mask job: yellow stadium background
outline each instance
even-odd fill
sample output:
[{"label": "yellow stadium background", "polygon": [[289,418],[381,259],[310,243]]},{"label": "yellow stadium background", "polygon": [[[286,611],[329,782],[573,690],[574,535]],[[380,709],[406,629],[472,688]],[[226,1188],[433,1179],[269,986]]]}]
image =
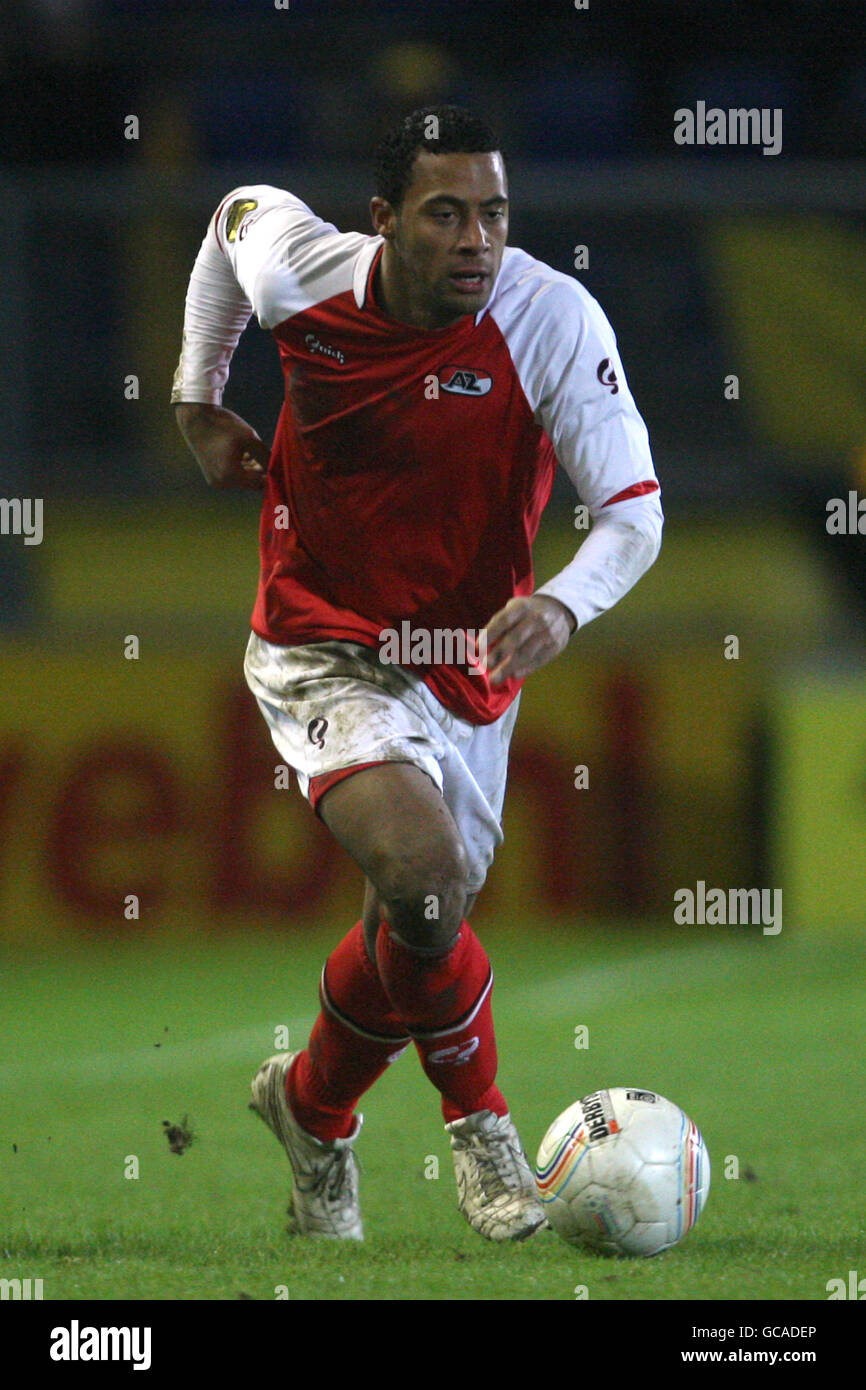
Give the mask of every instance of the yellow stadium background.
[{"label": "yellow stadium background", "polygon": [[[256,573],[256,502],[216,499],[203,490],[201,506],[67,507],[50,520],[36,560],[45,613],[40,642],[3,640],[4,695],[0,720],[0,921],[7,940],[74,934],[280,930],[287,921],[338,926],[358,915],[361,876],[309,810],[294,785],[275,787],[278,758],[240,672]],[[479,917],[672,918],[675,889],[694,885],[783,887],[786,925],[816,927],[864,919],[866,800],[866,684],[862,677],[816,676],[805,661],[833,617],[834,592],[795,528],[785,522],[732,521],[669,526],[660,561],[619,608],[579,634],[563,656],[527,682],[513,747],[505,814],[506,838],[477,907]],[[539,583],[566,563],[581,536],[560,521],[545,525],[535,555]]]}]

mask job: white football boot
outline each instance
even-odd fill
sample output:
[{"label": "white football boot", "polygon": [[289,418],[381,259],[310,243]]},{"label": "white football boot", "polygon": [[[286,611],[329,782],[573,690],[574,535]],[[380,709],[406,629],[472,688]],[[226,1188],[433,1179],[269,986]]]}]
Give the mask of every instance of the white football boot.
[{"label": "white football boot", "polygon": [[357,1115],[351,1136],[328,1142],[321,1141],[302,1129],[293,1116],[285,1096],[285,1078],[296,1053],[284,1052],[272,1056],[261,1065],[251,1084],[251,1107],[264,1121],[283,1145],[291,1164],[294,1180],[288,1208],[290,1233],[322,1236],[330,1238],[364,1240],[358,1192],[358,1164],[352,1148],[361,1128],[363,1117]]},{"label": "white football boot", "polygon": [[445,1126],[450,1135],[456,1174],[459,1207],[471,1226],[483,1236],[494,1241],[521,1240],[530,1236],[547,1222],[538,1196],[535,1181],[515,1127],[508,1114],[500,1118],[488,1109],[449,1123]]}]

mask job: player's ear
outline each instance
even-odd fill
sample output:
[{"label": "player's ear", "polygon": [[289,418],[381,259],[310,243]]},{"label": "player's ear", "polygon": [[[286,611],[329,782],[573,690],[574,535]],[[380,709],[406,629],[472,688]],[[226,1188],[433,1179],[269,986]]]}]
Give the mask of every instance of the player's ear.
[{"label": "player's ear", "polygon": [[373,227],[377,234],[389,240],[396,234],[396,212],[388,200],[375,195],[370,201],[370,211]]}]

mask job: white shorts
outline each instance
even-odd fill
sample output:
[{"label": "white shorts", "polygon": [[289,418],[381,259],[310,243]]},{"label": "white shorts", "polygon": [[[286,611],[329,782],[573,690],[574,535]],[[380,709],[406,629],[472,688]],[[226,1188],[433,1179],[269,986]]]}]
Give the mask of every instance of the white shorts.
[{"label": "white shorts", "polygon": [[475,725],[447,711],[420,677],[401,666],[382,664],[375,649],[339,639],[297,646],[274,646],[252,632],[244,664],[246,679],[268,724],[277,751],[296,774],[300,791],[316,810],[318,798],[333,782],[328,775],[361,764],[386,761],[411,762],[427,773],[439,789],[461,833],[469,860],[468,891],[475,894],[482,886],[496,849],[503,839],[501,823],[510,741],[520,702],[519,694],[497,721],[487,725]]}]

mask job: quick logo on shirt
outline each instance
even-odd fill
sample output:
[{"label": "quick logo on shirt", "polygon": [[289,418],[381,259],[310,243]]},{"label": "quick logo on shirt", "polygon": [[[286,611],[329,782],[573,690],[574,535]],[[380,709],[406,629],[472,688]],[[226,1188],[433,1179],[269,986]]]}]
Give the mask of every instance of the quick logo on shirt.
[{"label": "quick logo on shirt", "polygon": [[597,370],[597,378],[601,384],[611,388],[611,394],[618,394],[619,388],[616,373],[609,358],[604,358],[599,364]]},{"label": "quick logo on shirt", "polygon": [[345,354],[340,350],[320,340],[315,333],[307,333],[303,341],[311,354],[320,354],[344,364],[346,360]]},{"label": "quick logo on shirt", "polygon": [[308,739],[320,749],[324,748],[325,736],[329,723],[327,719],[318,717],[311,720],[308,725],[307,730]]}]

